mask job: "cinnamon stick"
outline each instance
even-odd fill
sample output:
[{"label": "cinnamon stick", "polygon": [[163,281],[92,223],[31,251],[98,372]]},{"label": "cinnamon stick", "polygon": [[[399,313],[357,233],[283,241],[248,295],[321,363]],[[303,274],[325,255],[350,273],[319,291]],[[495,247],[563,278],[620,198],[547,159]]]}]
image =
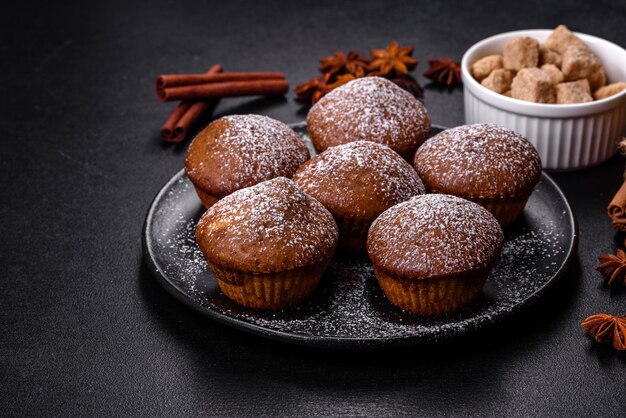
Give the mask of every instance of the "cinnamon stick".
[{"label": "cinnamon stick", "polygon": [[191,103],[185,102],[181,102],[170,116],[166,121],[161,129],[161,135],[164,140],[169,141],[173,135],[176,125],[184,114],[186,113],[191,106]]},{"label": "cinnamon stick", "polygon": [[215,108],[219,102],[219,99],[214,99],[207,101],[194,103],[180,119],[176,125],[173,134],[167,141],[177,143],[185,139],[189,130],[190,130],[203,115],[211,113]]},{"label": "cinnamon stick", "polygon": [[611,201],[608,206],[608,214],[612,219],[612,227],[619,231],[626,232],[626,181],[624,181],[620,188]]},{"label": "cinnamon stick", "polygon": [[229,73],[209,74],[174,74],[162,75],[157,78],[156,83],[157,90],[172,87],[197,84],[203,84],[217,82],[244,81],[280,79],[285,79],[284,73],[280,72],[227,72]]},{"label": "cinnamon stick", "polygon": [[224,97],[230,97],[256,95],[263,95],[267,96],[276,95],[283,95],[287,93],[289,88],[287,80],[283,79],[271,79],[269,80],[257,80],[243,81],[221,82],[173,87],[157,90],[157,94],[160,100],[165,101],[179,100],[188,101],[214,99]]},{"label": "cinnamon stick", "polygon": [[[163,139],[169,142],[181,142],[185,137],[187,133],[203,115],[215,108],[219,100],[218,99],[208,102],[198,102],[194,103],[188,102],[181,102],[167,120],[161,129],[161,135]],[[208,70],[207,74],[215,74],[220,73],[223,69],[221,65],[214,65]]]}]

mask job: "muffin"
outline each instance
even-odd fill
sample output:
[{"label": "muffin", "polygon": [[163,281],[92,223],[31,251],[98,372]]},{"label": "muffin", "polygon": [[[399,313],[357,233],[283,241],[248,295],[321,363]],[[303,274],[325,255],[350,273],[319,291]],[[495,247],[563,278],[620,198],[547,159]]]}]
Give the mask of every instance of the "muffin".
[{"label": "muffin", "polygon": [[368,141],[357,141],[333,147],[315,156],[300,167],[292,179],[301,189],[324,205],[334,217],[339,227],[339,248],[346,250],[365,250],[368,230],[372,222],[383,212],[389,208],[414,196],[425,192],[424,185],[415,171],[399,154],[384,145]]},{"label": "muffin", "polygon": [[385,144],[410,162],[416,150],[427,138],[431,125],[430,118],[426,109],[418,100],[389,80],[379,77],[365,77],[351,81],[344,85],[333,90],[317,102],[310,110],[307,117],[307,131],[317,152],[323,152],[327,148],[359,140],[365,140]]},{"label": "muffin", "polygon": [[517,219],[523,211],[529,197],[541,177],[541,161],[536,149],[525,137],[511,130],[492,124],[477,124],[462,126],[446,130],[427,140],[416,153],[414,160],[414,166],[429,192],[455,195],[475,202],[486,208],[497,218],[501,225],[507,225]]},{"label": "muffin", "polygon": [[196,229],[196,240],[223,294],[245,307],[276,310],[294,305],[308,297],[316,288],[335,251],[338,237],[337,227],[333,218],[323,205],[304,193],[289,179],[280,177],[232,193],[215,204],[201,217]]},{"label": "muffin", "polygon": [[237,190],[280,176],[291,178],[299,166],[310,158],[309,151],[296,132],[281,122],[261,115],[233,115],[220,118],[211,123],[198,134],[190,145],[185,162],[185,170],[204,206],[208,208],[220,199]]},{"label": "muffin", "polygon": [[479,205],[454,196],[439,194],[429,194],[414,197],[389,209],[373,222],[368,235],[367,250],[374,267],[374,272],[379,284],[390,302],[404,310],[420,315],[428,316],[453,312],[465,306],[479,295],[490,272],[498,258],[503,240],[503,231],[491,213]]}]

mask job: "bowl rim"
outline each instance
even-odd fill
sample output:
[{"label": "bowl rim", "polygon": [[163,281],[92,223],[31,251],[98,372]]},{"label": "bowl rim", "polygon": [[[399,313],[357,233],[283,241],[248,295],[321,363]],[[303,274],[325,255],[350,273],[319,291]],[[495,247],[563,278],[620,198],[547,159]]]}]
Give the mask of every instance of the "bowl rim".
[{"label": "bowl rim", "polygon": [[[462,80],[465,87],[480,99],[490,104],[513,113],[543,117],[566,117],[587,116],[605,112],[626,103],[626,89],[616,94],[600,100],[595,100],[591,102],[571,104],[556,104],[536,103],[512,98],[488,89],[480,84],[470,73],[470,58],[475,61],[476,52],[503,38],[519,36],[548,35],[554,29],[525,29],[500,33],[488,37],[477,42],[467,49],[462,58],[461,63]],[[595,36],[577,32],[572,32],[584,41],[589,41],[594,44],[603,44],[608,47],[617,49],[626,57],[626,49],[610,41]]]}]

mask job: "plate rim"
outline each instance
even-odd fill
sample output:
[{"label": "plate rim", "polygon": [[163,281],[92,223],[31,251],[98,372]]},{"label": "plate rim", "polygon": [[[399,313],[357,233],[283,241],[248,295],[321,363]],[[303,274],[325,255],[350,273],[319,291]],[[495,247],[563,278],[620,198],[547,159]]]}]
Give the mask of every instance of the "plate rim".
[{"label": "plate rim", "polygon": [[[187,296],[163,275],[156,264],[153,250],[149,243],[149,226],[155,215],[156,204],[175,182],[179,181],[185,174],[184,168],[174,174],[156,193],[149,206],[142,229],[142,245],[143,259],[152,274],[166,291],[176,299],[195,311],[224,325],[252,334],[278,341],[292,343],[304,346],[334,349],[350,349],[396,347],[431,343],[467,334],[483,328],[488,328],[507,319],[530,306],[558,282],[567,271],[576,255],[579,236],[579,229],[577,220],[569,202],[562,191],[556,183],[546,172],[542,170],[541,179],[549,183],[564,204],[567,212],[567,220],[572,230],[572,234],[564,261],[548,281],[529,295],[521,302],[495,316],[492,320],[485,324],[478,321],[462,331],[453,331],[442,337],[418,335],[412,336],[382,338],[376,337],[357,337],[313,336],[271,329],[233,317],[217,311],[204,307]],[[288,125],[292,128],[306,126],[306,122],[299,122]],[[442,129],[448,129],[434,124],[431,128]],[[480,318],[480,314],[471,318]],[[477,322],[483,325],[476,326]]]}]

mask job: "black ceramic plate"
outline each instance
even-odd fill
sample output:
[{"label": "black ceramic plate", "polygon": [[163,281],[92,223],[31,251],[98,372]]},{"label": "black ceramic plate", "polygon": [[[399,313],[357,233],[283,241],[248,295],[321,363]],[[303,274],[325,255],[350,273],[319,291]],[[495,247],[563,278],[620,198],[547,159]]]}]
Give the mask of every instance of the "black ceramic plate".
[{"label": "black ceramic plate", "polygon": [[[195,242],[194,229],[203,209],[191,183],[181,169],[159,192],[152,203],[145,221],[143,236],[144,251],[147,263],[157,279],[174,297],[195,310],[226,325],[265,337],[305,345],[333,348],[357,348],[404,345],[435,341],[480,329],[510,315],[537,298],[561,275],[574,254],[577,240],[576,221],[565,197],[551,178],[543,174],[528,203],[521,219],[505,229],[505,242],[500,261],[488,279],[482,296],[463,310],[451,315],[433,318],[418,317],[402,311],[390,304],[378,286],[367,257],[337,255],[325,275],[319,287],[309,300],[298,306],[280,312],[256,311],[239,306],[222,295]],[[304,123],[292,126],[309,144]],[[443,128],[433,128],[432,135]]]}]

